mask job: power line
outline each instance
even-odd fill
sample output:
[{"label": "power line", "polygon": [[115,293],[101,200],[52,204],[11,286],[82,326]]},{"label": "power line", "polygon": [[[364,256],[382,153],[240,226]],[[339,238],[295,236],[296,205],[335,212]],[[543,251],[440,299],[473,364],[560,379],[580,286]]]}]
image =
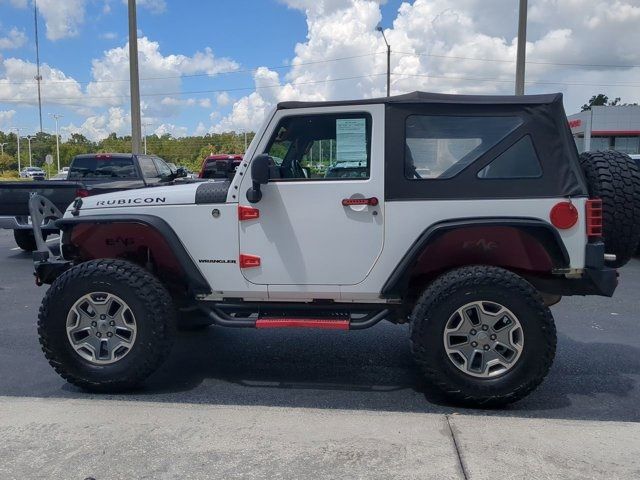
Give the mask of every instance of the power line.
[{"label": "power line", "polygon": [[[383,52],[372,52],[370,53],[329,59],[307,62],[298,63],[290,65],[276,66],[263,66],[244,69],[236,69],[210,73],[189,74],[141,78],[140,81],[148,81],[174,79],[206,77],[214,77],[220,75],[248,73],[254,73],[261,68],[266,68],[270,70],[278,70],[310,65],[320,64],[366,57],[385,53]],[[62,80],[48,81],[44,78],[42,83],[47,85],[58,84],[67,84],[73,82],[81,85],[107,83],[114,83],[129,82],[129,79],[117,79],[84,81],[80,81],[69,78],[68,80]],[[32,80],[17,82],[0,82],[0,85],[17,85],[34,84]]]},{"label": "power line", "polygon": [[[576,63],[554,62],[550,62],[527,60],[526,64],[540,65],[559,66],[581,67],[596,68],[640,68],[640,64],[586,64]],[[507,63],[516,63],[516,60],[483,58],[478,58],[462,56],[443,55],[415,52],[405,52],[397,51],[393,54],[399,54],[409,56],[420,56],[437,58],[461,60],[466,60],[484,62]]]},{"label": "power line", "polygon": [[[386,73],[373,74],[338,78],[313,81],[297,82],[293,82],[285,84],[278,84],[258,86],[220,89],[214,89],[174,92],[169,92],[141,94],[142,97],[170,96],[181,95],[191,95],[228,92],[243,91],[249,91],[274,88],[282,88],[288,85],[294,85],[292,86],[325,83],[374,77],[382,75],[386,75]],[[124,98],[129,98],[126,93],[121,95],[97,96],[67,97],[48,97],[48,100],[84,100],[93,99]]]},{"label": "power line", "polygon": [[[440,75],[418,74],[399,74],[395,73],[391,75],[411,77],[432,78],[454,80],[490,82],[513,84],[514,80],[505,80],[497,78],[487,77],[473,77],[451,76]],[[616,87],[622,87],[639,88],[640,84],[624,83],[594,83],[572,82],[535,81],[527,81],[524,83],[535,85],[554,85],[577,86],[593,86]]]}]

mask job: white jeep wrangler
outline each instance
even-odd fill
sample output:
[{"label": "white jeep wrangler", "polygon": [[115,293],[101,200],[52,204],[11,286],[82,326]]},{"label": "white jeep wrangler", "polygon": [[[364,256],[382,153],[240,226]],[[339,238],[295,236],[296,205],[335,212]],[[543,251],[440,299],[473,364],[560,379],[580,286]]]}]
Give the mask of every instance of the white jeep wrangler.
[{"label": "white jeep wrangler", "polygon": [[38,329],[44,353],[55,370],[69,382],[92,391],[126,390],[144,381],[168,356],[176,327],[203,324],[251,328],[306,328],[356,330],[371,327],[383,320],[411,324],[412,351],[429,384],[451,400],[472,405],[497,405],[520,400],[539,385],[552,365],[557,337],[549,306],[565,295],[612,295],[618,282],[615,268],[627,262],[636,249],[640,235],[640,171],[627,156],[612,151],[578,155],[569,129],[560,94],[518,97],[455,96],[417,93],[381,99],[311,103],[280,103],[256,135],[238,169],[225,180],[120,192],[77,199],[60,220],[62,257],[54,258],[39,235],[39,222],[59,215],[44,197],[34,196],[30,206],[40,250],[34,255],[37,283],[51,283],[40,310]]}]

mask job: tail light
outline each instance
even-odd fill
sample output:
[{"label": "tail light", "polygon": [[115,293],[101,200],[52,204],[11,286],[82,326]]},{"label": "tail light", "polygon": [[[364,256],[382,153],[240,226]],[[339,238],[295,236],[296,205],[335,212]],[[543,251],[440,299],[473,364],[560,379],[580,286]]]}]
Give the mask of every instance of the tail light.
[{"label": "tail light", "polygon": [[560,202],[553,207],[550,213],[550,219],[552,224],[559,229],[570,229],[577,224],[579,216],[578,211],[572,203],[568,202]]},{"label": "tail light", "polygon": [[602,199],[589,199],[586,203],[586,228],[588,237],[593,238],[601,237],[603,233],[603,218]]},{"label": "tail light", "polygon": [[76,191],[76,198],[78,197],[83,198],[88,197],[90,194],[88,189],[82,188],[78,188]]}]

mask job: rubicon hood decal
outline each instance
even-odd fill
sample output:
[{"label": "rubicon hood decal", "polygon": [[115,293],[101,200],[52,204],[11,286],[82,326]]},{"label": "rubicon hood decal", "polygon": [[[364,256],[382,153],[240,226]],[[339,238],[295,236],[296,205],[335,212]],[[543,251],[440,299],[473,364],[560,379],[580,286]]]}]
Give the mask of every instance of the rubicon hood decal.
[{"label": "rubicon hood decal", "polygon": [[97,201],[95,205],[98,207],[103,206],[121,205],[136,204],[162,204],[166,203],[166,197],[137,197],[135,198],[127,198],[115,199],[101,200]]}]

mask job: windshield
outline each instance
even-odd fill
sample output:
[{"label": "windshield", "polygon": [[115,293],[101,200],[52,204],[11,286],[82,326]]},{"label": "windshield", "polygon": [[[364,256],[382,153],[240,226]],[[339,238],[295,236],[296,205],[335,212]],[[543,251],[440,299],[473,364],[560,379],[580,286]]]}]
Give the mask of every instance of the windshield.
[{"label": "windshield", "polygon": [[84,157],[74,159],[69,172],[69,180],[108,178],[123,178],[132,179],[138,177],[134,166],[133,158],[129,157]]}]

